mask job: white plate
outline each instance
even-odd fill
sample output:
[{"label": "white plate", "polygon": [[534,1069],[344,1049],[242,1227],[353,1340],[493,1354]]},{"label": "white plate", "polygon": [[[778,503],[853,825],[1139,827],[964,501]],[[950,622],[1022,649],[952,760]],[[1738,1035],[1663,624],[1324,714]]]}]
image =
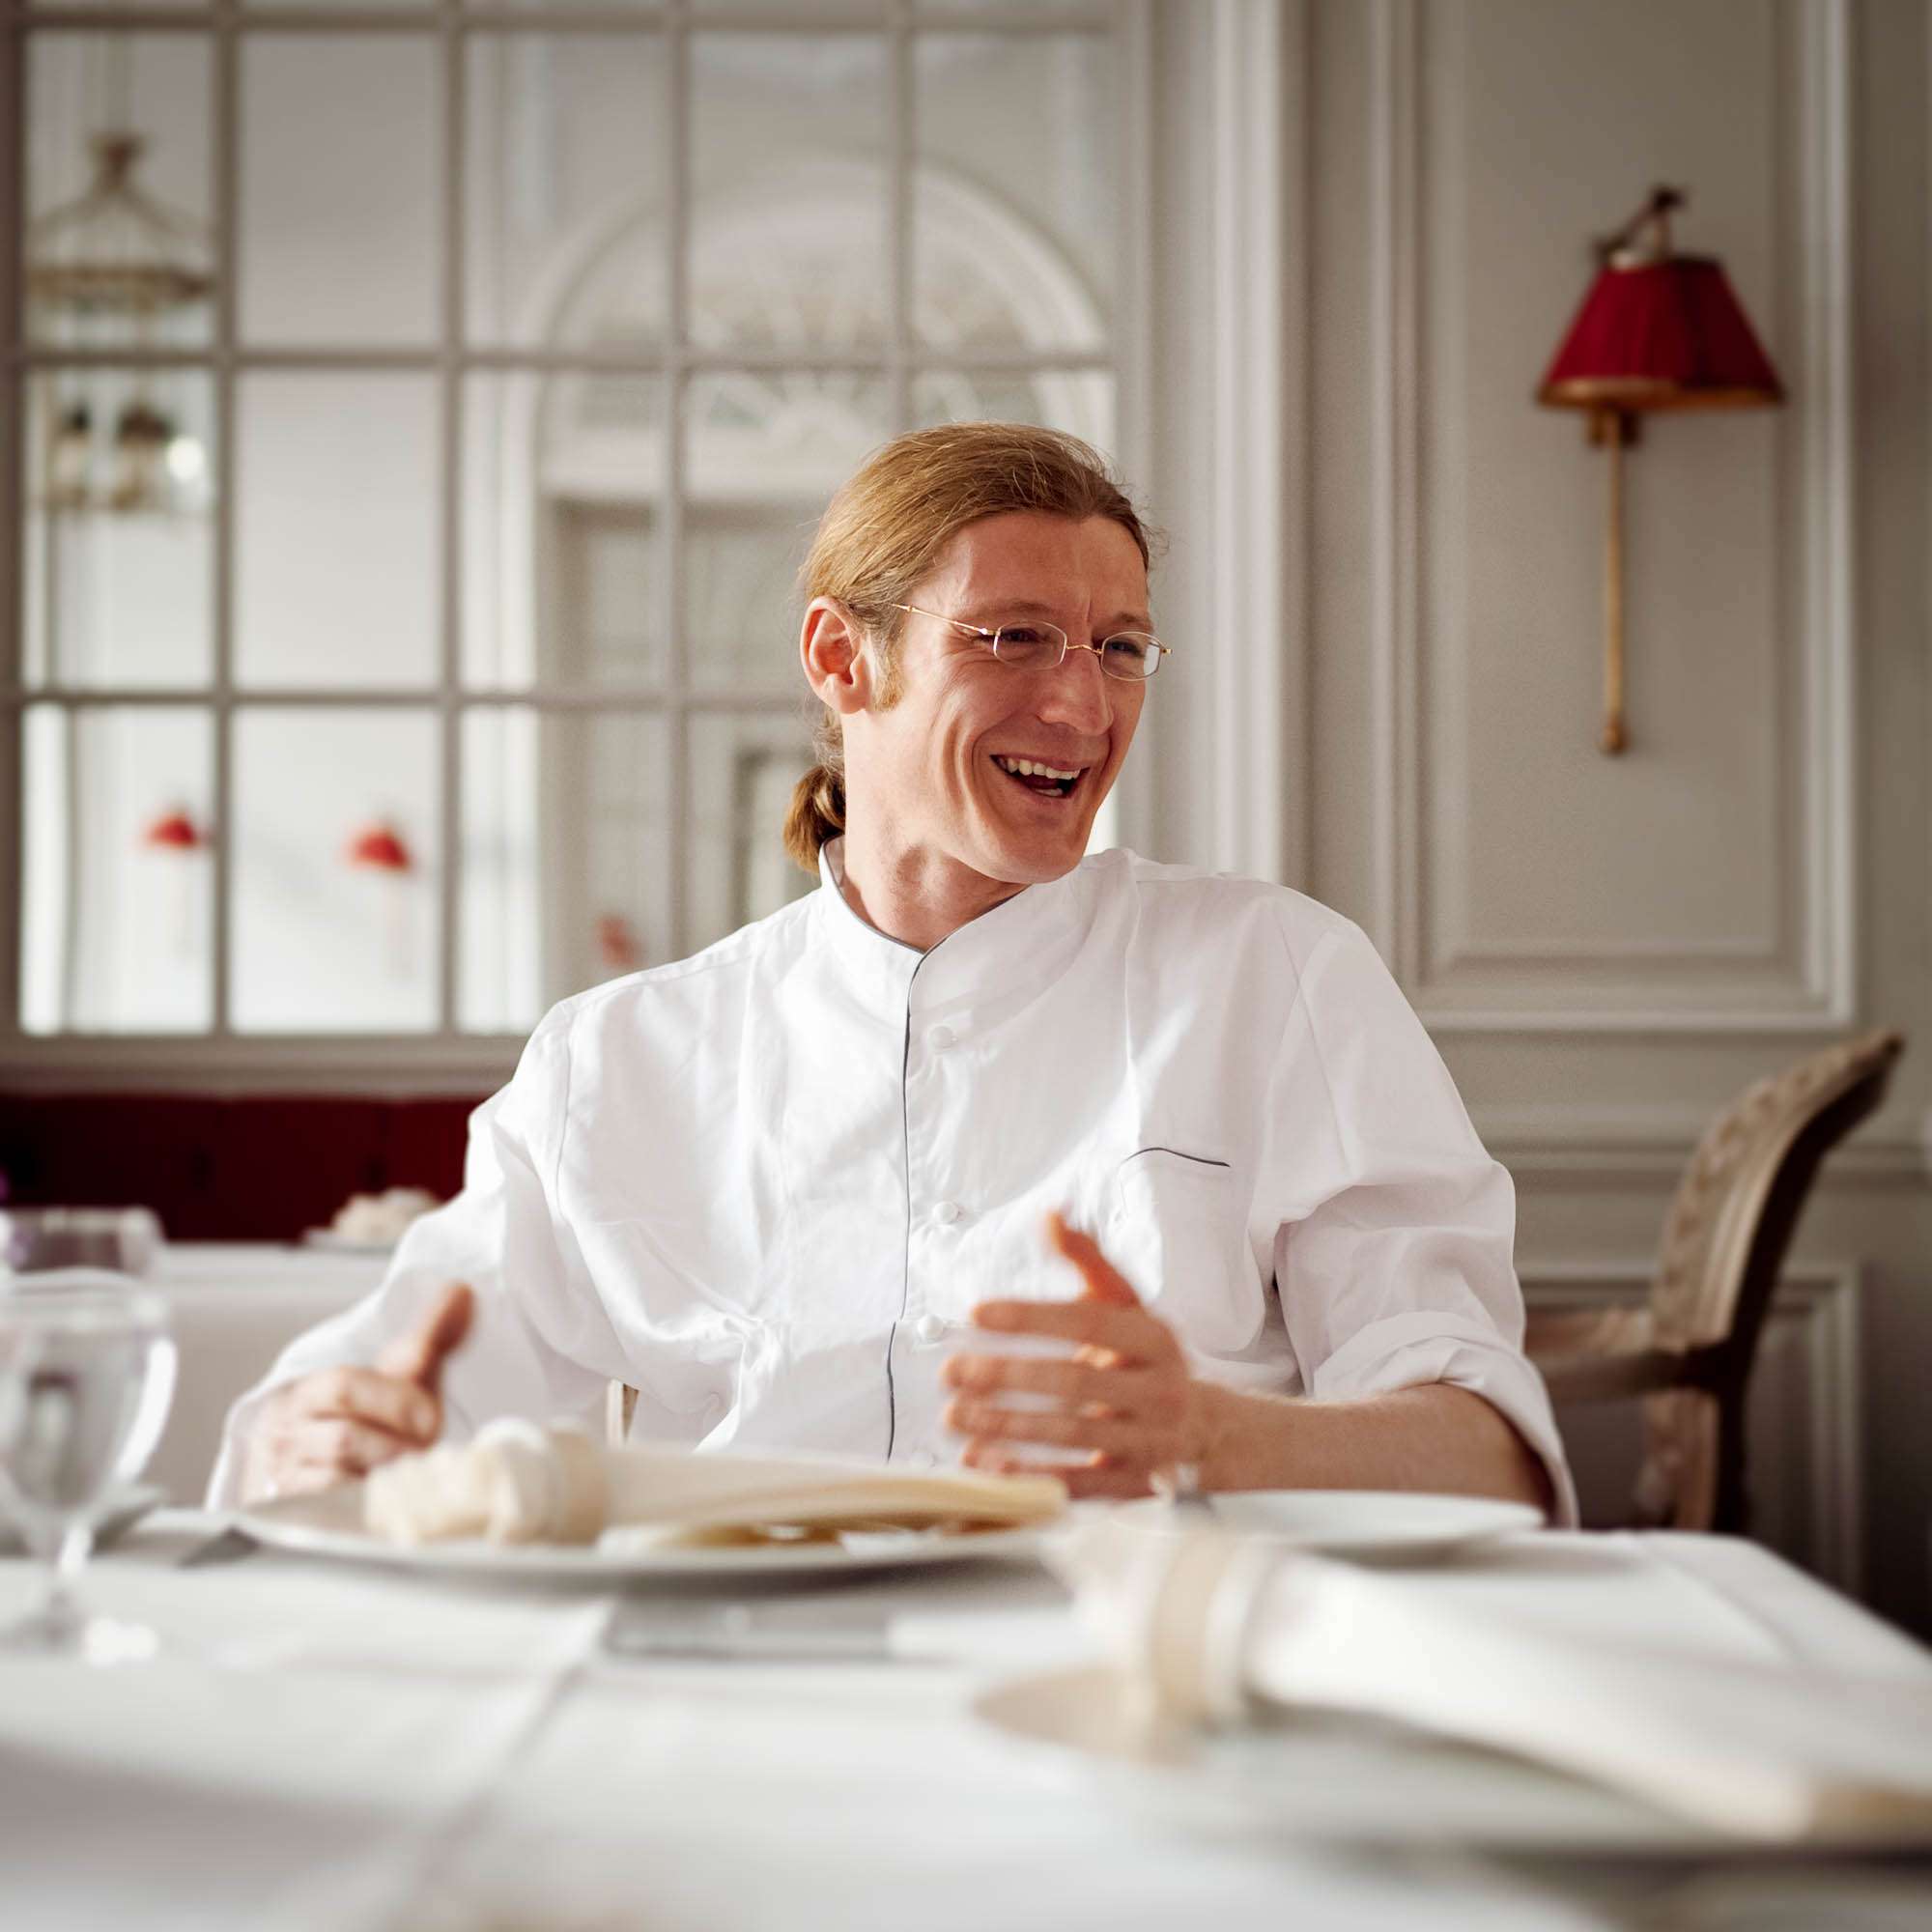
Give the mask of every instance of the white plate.
[{"label": "white plate", "polygon": [[1645,1856],[1707,1855],[1732,1841],[1616,1793],[1511,1756],[1444,1742],[1376,1720],[1312,1714],[1265,1718],[1243,1729],[1210,1734],[1152,1727],[1138,1719],[1125,1680],[1107,1666],[1088,1666],[1009,1681],[976,1697],[974,1716],[1033,1751],[1041,1765],[1072,1775],[1131,1815],[1143,1833],[1273,1843],[1293,1839],[1377,1844],[1452,1844],[1529,1851]]},{"label": "white plate", "polygon": [[[1208,1498],[1215,1520],[1223,1527],[1295,1548],[1348,1558],[1388,1561],[1433,1558],[1541,1526],[1546,1519],[1533,1505],[1497,1499],[1416,1492],[1310,1490],[1225,1492]],[[1128,1506],[1137,1519],[1174,1520],[1171,1504],[1154,1499]]]},{"label": "white plate", "polygon": [[434,1573],[521,1577],[548,1581],[616,1581],[646,1577],[839,1575],[884,1569],[993,1559],[1037,1559],[1040,1532],[1028,1529],[964,1535],[914,1531],[846,1535],[840,1543],[806,1543],[745,1547],[669,1548],[639,1550],[555,1545],[496,1545],[472,1539],[408,1546],[373,1537],[361,1527],[361,1485],[354,1482],[312,1496],[285,1498],[236,1514],[236,1524],[260,1543],[290,1551]]},{"label": "white plate", "polygon": [[[150,1512],[168,1503],[168,1492],[152,1484],[129,1487],[106,1512],[97,1525],[94,1548],[98,1550],[106,1548]],[[24,1552],[26,1546],[16,1523],[0,1508],[0,1555],[14,1555]]]}]

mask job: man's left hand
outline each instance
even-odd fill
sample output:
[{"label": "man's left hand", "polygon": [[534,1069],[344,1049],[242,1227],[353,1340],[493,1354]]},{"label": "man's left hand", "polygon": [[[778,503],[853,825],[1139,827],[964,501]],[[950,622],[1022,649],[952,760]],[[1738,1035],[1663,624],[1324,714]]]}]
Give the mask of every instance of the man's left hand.
[{"label": "man's left hand", "polygon": [[[1203,1460],[1206,1394],[1190,1376],[1182,1347],[1170,1327],[1152,1315],[1090,1236],[1050,1213],[1045,1224],[1048,1246],[1079,1270],[1085,1288],[1074,1301],[992,1300],[977,1305],[971,1319],[981,1330],[1053,1337],[1076,1345],[1065,1360],[960,1352],[948,1360],[942,1373],[945,1383],[958,1391],[945,1413],[947,1425],[969,1438],[961,1460],[969,1466],[996,1473],[1057,1475],[1075,1497],[1123,1497],[1147,1494],[1156,1475]],[[1044,1444],[1068,1452],[1056,1463],[1013,1454],[1013,1444]],[[1009,1392],[1054,1399],[1051,1406],[1011,1408],[1001,1398]]]}]

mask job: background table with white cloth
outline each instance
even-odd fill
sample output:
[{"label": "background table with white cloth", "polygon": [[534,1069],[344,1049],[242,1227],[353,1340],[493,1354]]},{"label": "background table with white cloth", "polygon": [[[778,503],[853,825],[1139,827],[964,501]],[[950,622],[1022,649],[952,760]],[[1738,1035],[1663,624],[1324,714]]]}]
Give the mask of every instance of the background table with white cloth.
[{"label": "background table with white cloth", "polygon": [[[972,1702],[1002,1680],[1080,1663],[1091,1652],[1056,1582],[1033,1566],[981,1564],[810,1588],[591,1590],[447,1578],[270,1553],[181,1567],[218,1525],[206,1515],[168,1511],[100,1559],[86,1581],[96,1607],[150,1620],[177,1644],[159,1663],[106,1670],[0,1662],[0,1920],[13,1932],[85,1925],[497,1931],[502,1928],[999,1927],[1173,1926],[1211,1911],[1218,1932],[1278,1927],[1882,1926],[1932,1923],[1932,1862],[1697,1851],[1633,1810],[1631,1843],[1584,1858],[1481,1843],[1537,1834],[1577,1802],[1577,1788],[1518,1763],[1374,1727],[1246,1740],[1243,1771],[1265,1803],[1216,1824],[1187,1774],[1099,1763],[992,1728]],[[1430,1587],[1578,1632],[1638,1635],[1695,1655],[1792,1662],[1918,1685],[1932,1677],[1932,1655],[1758,1548],[1719,1539],[1547,1534],[1437,1567]],[[634,1658],[605,1646],[613,1611],[633,1635],[706,1616],[725,1599],[778,1638],[870,1630],[887,1653],[865,1661]],[[39,1577],[16,1559],[0,1563],[0,1619],[26,1607]],[[1432,1789],[1481,1829],[1449,1834],[1427,1827]]]},{"label": "background table with white cloth", "polygon": [[379,1284],[388,1263],[386,1252],[353,1252],[264,1243],[170,1243],[162,1249],[149,1282],[166,1297],[179,1359],[177,1389],[165,1431],[143,1478],[160,1488],[178,1504],[200,1504],[207,1488],[229,1406],[263,1377],[289,1341],[361,1298]]}]

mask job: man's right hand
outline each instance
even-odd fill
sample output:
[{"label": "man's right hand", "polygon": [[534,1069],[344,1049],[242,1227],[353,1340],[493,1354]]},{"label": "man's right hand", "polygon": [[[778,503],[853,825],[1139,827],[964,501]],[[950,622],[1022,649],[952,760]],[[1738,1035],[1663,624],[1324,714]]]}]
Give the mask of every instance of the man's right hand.
[{"label": "man's right hand", "polygon": [[267,1400],[249,1434],[242,1500],[256,1503],[275,1496],[316,1492],[362,1475],[382,1463],[433,1445],[441,1431],[442,1409],[439,1385],[443,1361],[467,1335],[473,1312],[473,1294],[466,1283],[449,1283],[418,1326],[389,1344],[373,1367],[343,1366],[315,1372],[276,1389]]}]

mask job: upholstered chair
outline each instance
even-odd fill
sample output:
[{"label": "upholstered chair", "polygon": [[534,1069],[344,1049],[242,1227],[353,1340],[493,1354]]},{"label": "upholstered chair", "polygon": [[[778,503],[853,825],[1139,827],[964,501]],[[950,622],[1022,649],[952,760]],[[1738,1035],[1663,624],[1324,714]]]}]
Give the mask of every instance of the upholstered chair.
[{"label": "upholstered chair", "polygon": [[1526,1344],[1558,1404],[1639,1398],[1644,1406],[1644,1454],[1631,1515],[1633,1524],[1742,1533],[1748,1524],[1744,1409],[1751,1368],[1781,1267],[1813,1180],[1828,1151],[1879,1106],[1905,1042],[1900,1034],[1879,1031],[1828,1047],[1747,1088],[1708,1126],[1682,1177],[1663,1225],[1659,1265],[1646,1306],[1530,1313]]}]

